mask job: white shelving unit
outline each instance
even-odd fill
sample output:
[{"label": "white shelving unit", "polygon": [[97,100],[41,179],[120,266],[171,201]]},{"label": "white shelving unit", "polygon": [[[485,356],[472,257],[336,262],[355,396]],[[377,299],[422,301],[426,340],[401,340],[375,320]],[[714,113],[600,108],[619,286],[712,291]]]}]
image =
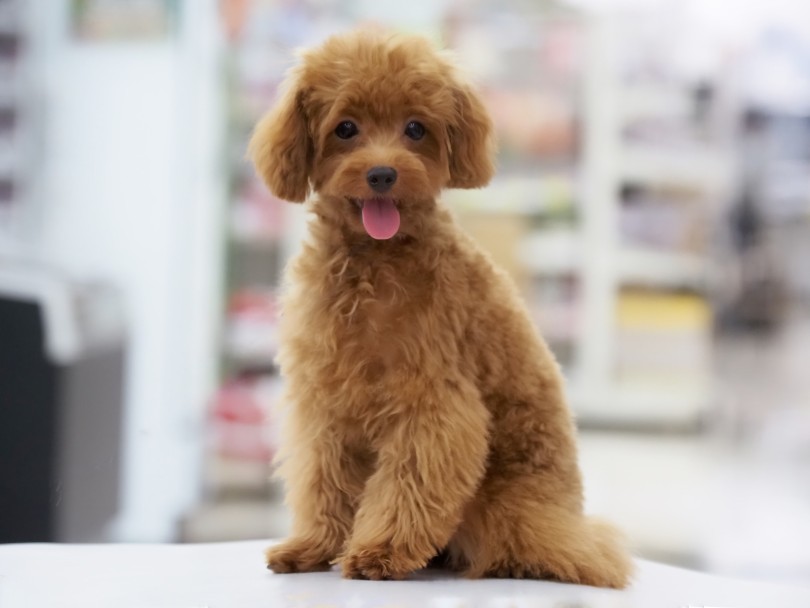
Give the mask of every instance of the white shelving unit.
[{"label": "white shelving unit", "polygon": [[[669,84],[623,85],[619,73],[618,24],[605,17],[588,17],[584,24],[587,34],[583,96],[580,221],[574,229],[533,230],[519,246],[517,255],[524,269],[534,277],[575,276],[579,282],[579,328],[574,360],[569,373],[569,399],[581,423],[641,426],[691,427],[702,420],[713,400],[708,377],[677,385],[629,382],[616,377],[618,348],[617,305],[623,289],[633,287],[655,292],[684,290],[705,297],[709,265],[706,256],[624,244],[618,231],[622,184],[634,183],[657,187],[677,186],[699,192],[708,197],[722,196],[730,182],[731,168],[721,150],[706,144],[663,148],[623,141],[622,126],[637,118],[687,115],[690,107],[687,91]],[[710,338],[708,326],[704,335],[707,350]]]}]

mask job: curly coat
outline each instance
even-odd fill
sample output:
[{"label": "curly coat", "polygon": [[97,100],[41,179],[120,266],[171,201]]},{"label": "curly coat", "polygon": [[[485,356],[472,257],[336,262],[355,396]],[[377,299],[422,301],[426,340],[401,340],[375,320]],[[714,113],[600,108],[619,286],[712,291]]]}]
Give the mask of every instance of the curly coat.
[{"label": "curly coat", "polygon": [[[313,216],[302,252],[287,267],[279,361],[286,383],[285,430],[279,469],[295,519],[291,539],[266,550],[267,566],[276,572],[305,572],[339,563],[345,577],[400,579],[437,557],[471,577],[532,577],[619,588],[628,584],[632,564],[612,527],[583,516],[582,485],[576,457],[575,427],[565,401],[561,373],[551,352],[535,330],[512,282],[459,228],[437,197],[443,188],[476,188],[486,185],[494,172],[493,127],[484,106],[447,57],[422,38],[361,32],[334,37],[306,53],[287,78],[286,93],[255,130],[248,153],[270,190],[280,198],[307,204]],[[395,237],[377,241],[364,231],[359,206],[374,194],[365,178],[370,166],[393,166],[399,175],[390,193],[402,218]],[[405,124],[415,119],[425,126],[425,136],[417,141],[402,134]],[[359,132],[350,139],[337,138],[334,127],[350,118]]]}]

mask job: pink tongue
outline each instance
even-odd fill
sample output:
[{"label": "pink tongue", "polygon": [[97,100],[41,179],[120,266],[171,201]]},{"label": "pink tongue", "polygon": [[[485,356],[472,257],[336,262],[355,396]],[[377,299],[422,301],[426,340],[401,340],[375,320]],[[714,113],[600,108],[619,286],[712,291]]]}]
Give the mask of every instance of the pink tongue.
[{"label": "pink tongue", "polygon": [[368,234],[373,238],[379,240],[384,240],[389,239],[397,233],[400,225],[400,215],[392,199],[368,199],[364,201],[362,212],[362,219],[364,227]]}]

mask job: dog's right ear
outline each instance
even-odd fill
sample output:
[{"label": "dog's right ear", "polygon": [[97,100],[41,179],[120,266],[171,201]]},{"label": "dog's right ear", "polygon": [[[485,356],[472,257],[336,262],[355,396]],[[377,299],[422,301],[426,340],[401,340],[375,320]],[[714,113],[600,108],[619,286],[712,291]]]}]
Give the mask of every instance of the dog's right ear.
[{"label": "dog's right ear", "polygon": [[270,191],[279,198],[294,202],[304,202],[309,191],[309,177],[312,167],[314,151],[312,140],[309,134],[307,121],[305,92],[300,88],[297,77],[293,73],[287,82],[288,87],[275,107],[266,114],[256,126],[248,147],[248,156]]}]

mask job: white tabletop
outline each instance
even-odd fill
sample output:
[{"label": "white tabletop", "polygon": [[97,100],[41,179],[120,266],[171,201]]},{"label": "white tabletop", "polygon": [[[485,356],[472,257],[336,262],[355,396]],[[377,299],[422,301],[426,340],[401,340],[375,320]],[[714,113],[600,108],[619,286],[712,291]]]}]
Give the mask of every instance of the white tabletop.
[{"label": "white tabletop", "polygon": [[411,608],[647,608],[693,606],[751,608],[810,608],[810,588],[791,588],[719,578],[640,560],[636,580],[630,590],[618,591],[540,581],[488,580],[467,581],[434,571],[420,572],[411,581],[383,582],[344,580],[337,571],[312,574],[276,575],[266,570],[261,558],[266,541],[187,545],[56,545],[50,544],[0,545],[0,608],[56,608],[72,606],[84,608],[216,608],[232,606],[242,608]]}]

